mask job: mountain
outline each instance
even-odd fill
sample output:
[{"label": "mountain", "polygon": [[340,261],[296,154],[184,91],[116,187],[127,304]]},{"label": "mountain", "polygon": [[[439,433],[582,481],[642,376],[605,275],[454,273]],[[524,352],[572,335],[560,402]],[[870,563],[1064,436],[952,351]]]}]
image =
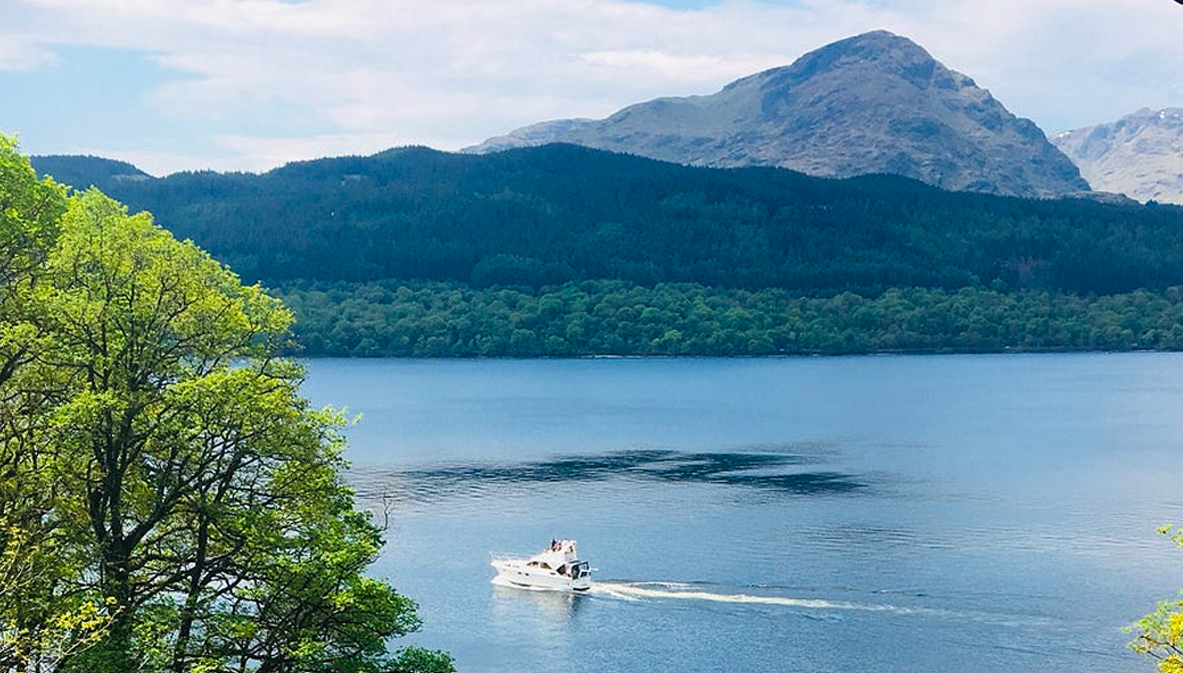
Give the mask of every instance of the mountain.
[{"label": "mountain", "polygon": [[1154,201],[1183,204],[1183,108],[1167,108],[1159,111],[1144,108],[1115,121],[1056,134],[1051,141],[1078,165],[1082,174],[1095,189],[1123,193],[1139,201]]},{"label": "mountain", "polygon": [[108,192],[135,211],[145,209],[180,238],[189,238],[249,280],[281,285],[297,281],[449,281],[474,285],[543,287],[596,278],[649,286],[673,281],[747,290],[774,288],[823,296],[848,290],[873,295],[892,287],[967,287],[1028,288],[1097,295],[1183,285],[1183,207],[1102,204],[1082,199],[1034,200],[941,190],[904,177],[881,174],[834,180],[768,167],[721,169],[686,166],[564,143],[479,155],[446,153],[422,148],[399,148],[368,157],[344,157],[294,163],[263,174],[196,172],[139,180],[113,180]]},{"label": "mountain", "polygon": [[1031,121],[1015,117],[971,79],[945,67],[914,42],[885,31],[876,31],[837,42],[807,54],[789,66],[775,68],[735,81],[713,95],[658,99],[630,106],[603,120],[563,120],[531,125],[465,150],[480,153],[552,142],[566,142],[686,164],[717,167],[777,166],[825,177],[847,177],[875,172],[908,176],[944,188],[1029,197],[1055,197],[1089,190],[1076,167],[1047,141],[1042,131]]}]

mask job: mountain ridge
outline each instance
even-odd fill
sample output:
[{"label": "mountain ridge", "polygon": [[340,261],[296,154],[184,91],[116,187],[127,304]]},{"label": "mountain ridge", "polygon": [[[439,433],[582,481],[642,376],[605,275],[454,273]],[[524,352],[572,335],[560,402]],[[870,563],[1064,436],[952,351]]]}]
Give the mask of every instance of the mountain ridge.
[{"label": "mountain ridge", "polygon": [[1050,143],[1035,123],[1015,116],[970,78],[947,68],[911,40],[886,31],[874,31],[842,40],[808,53],[790,64],[740,78],[711,95],[660,98],[626,107],[602,120],[574,119],[535,123],[462,150],[474,154],[553,142],[566,142],[692,165],[716,167],[767,165],[793,169],[815,176],[840,178],[869,173],[894,173],[948,189],[1042,198],[1070,195],[1090,190],[1074,164]]}]

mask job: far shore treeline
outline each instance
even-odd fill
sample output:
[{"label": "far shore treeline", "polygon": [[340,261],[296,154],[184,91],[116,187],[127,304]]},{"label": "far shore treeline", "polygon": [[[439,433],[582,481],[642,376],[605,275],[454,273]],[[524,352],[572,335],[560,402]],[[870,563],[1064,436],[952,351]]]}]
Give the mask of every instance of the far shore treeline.
[{"label": "far shore treeline", "polygon": [[90,158],[48,157],[33,160],[38,169],[79,187],[94,184],[133,207],[150,211],[179,237],[190,238],[244,276],[272,288],[297,315],[296,334],[305,355],[384,356],[754,355],[824,353],[1183,349],[1183,207],[1076,199],[1044,201],[944,191],[890,175],[828,180],[774,168],[716,169],[689,167],[566,145],[551,145],[475,157],[407,147],[368,157],[347,157],[295,163],[261,175],[202,172],[151,178],[124,164]]},{"label": "far shore treeline", "polygon": [[511,288],[478,289],[455,283],[406,284],[391,281],[366,283],[322,282],[300,283],[274,292],[299,318],[293,330],[302,355],[366,357],[562,357],[610,354],[632,356],[753,356],[824,354],[1075,351],[1183,350],[1183,288],[1173,287],[1162,293],[1144,291],[1101,297],[1086,297],[1032,290],[1007,293],[971,286],[954,291],[929,288],[892,288],[872,299],[849,292],[829,297],[803,297],[777,288],[754,291],[703,287],[695,284],[661,284],[652,288],[621,281],[586,281],[541,289]]}]

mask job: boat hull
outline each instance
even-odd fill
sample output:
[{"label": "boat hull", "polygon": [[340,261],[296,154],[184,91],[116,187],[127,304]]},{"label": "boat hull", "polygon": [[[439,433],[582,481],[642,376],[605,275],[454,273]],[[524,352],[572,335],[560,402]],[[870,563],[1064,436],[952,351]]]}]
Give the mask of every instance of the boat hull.
[{"label": "boat hull", "polygon": [[527,566],[525,561],[513,559],[493,560],[491,564],[497,571],[497,579],[500,583],[523,588],[562,591],[582,592],[591,589],[591,581],[590,577],[573,578],[559,574],[552,570],[535,567]]}]

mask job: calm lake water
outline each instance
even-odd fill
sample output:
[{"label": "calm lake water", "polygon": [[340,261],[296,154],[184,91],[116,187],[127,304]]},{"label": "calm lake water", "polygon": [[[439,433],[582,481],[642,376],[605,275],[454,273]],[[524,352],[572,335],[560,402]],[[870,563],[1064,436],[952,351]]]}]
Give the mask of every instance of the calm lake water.
[{"label": "calm lake water", "polygon": [[[498,361],[312,360],[305,392],[315,403],[344,406],[364,419],[349,431],[350,476],[364,505],[389,510],[388,548],[373,569],[419,603],[425,628],[405,642],[449,650],[465,673],[574,673],[696,671],[1111,673],[1154,670],[1125,647],[1124,626],[1183,588],[1183,555],[1153,531],[1163,523],[1183,521],[1183,357],[1172,353],[771,359],[615,359]],[[598,582],[592,594],[579,596],[508,589],[491,584],[490,552],[534,553],[554,537],[575,537]]]}]

